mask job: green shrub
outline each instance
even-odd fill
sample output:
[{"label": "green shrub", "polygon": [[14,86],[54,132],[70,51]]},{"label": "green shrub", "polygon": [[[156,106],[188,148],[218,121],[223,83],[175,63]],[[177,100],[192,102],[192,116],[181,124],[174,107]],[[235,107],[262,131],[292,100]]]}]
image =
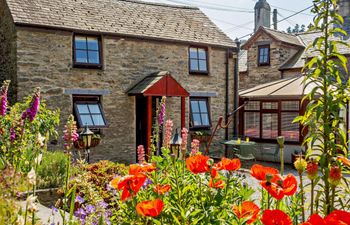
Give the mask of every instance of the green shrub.
[{"label": "green shrub", "polygon": [[45,152],[41,163],[38,167],[37,171],[38,179],[37,187],[42,189],[45,188],[52,188],[59,187],[63,186],[66,172],[67,158],[65,154],[61,151],[56,151],[52,152]]}]

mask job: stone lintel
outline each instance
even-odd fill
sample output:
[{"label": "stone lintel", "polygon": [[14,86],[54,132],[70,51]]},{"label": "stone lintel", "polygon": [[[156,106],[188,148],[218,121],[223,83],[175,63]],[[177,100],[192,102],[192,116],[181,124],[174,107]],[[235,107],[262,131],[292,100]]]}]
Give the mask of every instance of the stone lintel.
[{"label": "stone lintel", "polygon": [[190,97],[217,97],[218,95],[218,93],[216,92],[190,92]]},{"label": "stone lintel", "polygon": [[267,41],[258,41],[257,40],[256,45],[260,46],[258,45],[267,45],[271,44],[271,40]]},{"label": "stone lintel", "polygon": [[65,89],[64,92],[65,94],[82,95],[106,95],[110,94],[110,90],[106,89],[99,89],[95,90],[89,89]]}]

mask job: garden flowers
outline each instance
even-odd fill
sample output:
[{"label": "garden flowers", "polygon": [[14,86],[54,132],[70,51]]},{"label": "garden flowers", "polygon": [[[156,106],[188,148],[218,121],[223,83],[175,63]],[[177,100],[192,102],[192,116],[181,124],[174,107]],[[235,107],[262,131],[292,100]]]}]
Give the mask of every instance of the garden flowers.
[{"label": "garden flowers", "polygon": [[350,224],[350,213],[345,211],[339,210],[334,210],[334,211],[324,218],[323,218],[317,214],[315,214],[311,215],[308,221],[300,225],[346,225]]},{"label": "garden flowers", "polygon": [[[146,175],[139,173],[141,174],[132,175],[128,175],[122,178],[118,181],[117,188],[118,190],[122,190],[123,191],[122,193],[121,200],[123,201],[127,199],[132,197],[132,196],[137,194],[137,193],[140,189],[144,183],[147,177]],[[111,183],[114,184],[114,182]]]},{"label": "garden flowers", "polygon": [[224,157],[221,161],[214,166],[215,169],[220,170],[235,171],[241,168],[241,164],[239,159],[233,159],[231,160]]},{"label": "garden flowers", "polygon": [[261,220],[262,221],[264,225],[291,225],[293,224],[291,219],[287,214],[280,210],[268,210],[268,209],[263,212],[263,214]]},{"label": "garden flowers", "polygon": [[256,204],[251,201],[246,201],[241,204],[242,205],[237,206],[233,206],[233,211],[239,220],[241,220],[243,219],[247,221],[247,224],[250,224],[256,221],[258,217],[260,209]]},{"label": "garden flowers", "polygon": [[136,209],[137,213],[143,216],[150,217],[155,217],[159,215],[163,209],[164,205],[163,201],[159,199],[155,199],[157,200],[153,200],[145,201],[141,202],[136,205]]},{"label": "garden flowers", "polygon": [[251,167],[251,175],[255,178],[260,181],[266,180],[266,175],[272,175],[279,174],[279,171],[277,169],[269,167],[265,167],[261,165],[257,164],[256,164]]},{"label": "garden flowers", "polygon": [[291,173],[284,178],[279,175],[274,175],[271,180],[266,180],[261,182],[262,187],[268,191],[271,195],[272,196],[278,200],[282,199],[286,194],[286,196],[290,196],[292,195],[296,192],[297,188],[297,180]]},{"label": "garden flowers", "polygon": [[40,100],[40,88],[36,88],[35,92],[33,96],[32,101],[29,108],[24,112],[22,114],[22,118],[23,120],[27,118],[28,118],[31,123],[35,118],[39,110]]},{"label": "garden flowers", "polygon": [[8,89],[10,81],[9,80],[5,80],[3,83],[2,87],[0,91],[0,114],[1,116],[5,116],[7,111],[7,97]]},{"label": "garden flowers", "polygon": [[190,157],[186,159],[186,165],[188,170],[195,174],[209,172],[209,167],[208,162],[209,158],[208,156],[198,155],[193,155],[195,156],[190,156]]},{"label": "garden flowers", "polygon": [[171,187],[169,184],[164,185],[156,184],[158,185],[154,186],[154,192],[160,195],[162,195],[170,191]]},{"label": "garden flowers", "polygon": [[73,114],[72,116],[71,114],[68,118],[67,124],[65,125],[64,136],[63,135],[64,142],[64,146],[66,150],[70,150],[73,146],[73,143],[78,140],[79,136],[79,135],[77,132],[76,122],[75,122]]}]

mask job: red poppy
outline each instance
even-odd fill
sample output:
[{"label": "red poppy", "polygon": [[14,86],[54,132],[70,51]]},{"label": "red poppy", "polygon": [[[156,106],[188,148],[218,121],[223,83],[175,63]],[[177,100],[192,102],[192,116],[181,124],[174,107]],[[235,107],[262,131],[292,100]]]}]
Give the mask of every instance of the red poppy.
[{"label": "red poppy", "polygon": [[216,188],[220,189],[224,188],[225,183],[220,179],[212,179],[212,177],[209,181],[208,186],[212,188]]},{"label": "red poppy", "polygon": [[146,173],[151,172],[155,170],[156,170],[156,166],[153,164],[147,163],[143,163],[145,164],[131,164],[129,167],[129,174],[131,175],[135,175],[139,173]]},{"label": "red poppy", "polygon": [[196,174],[200,173],[209,172],[209,166],[206,162],[210,159],[209,158],[208,156],[198,155],[193,155],[195,156],[190,156],[190,157],[186,159],[186,163],[187,169],[191,171],[192,173]]},{"label": "red poppy", "polygon": [[256,204],[251,201],[246,201],[241,204],[243,205],[237,206],[233,206],[233,210],[238,219],[243,219],[247,220],[247,224],[250,224],[254,222],[258,217],[258,216],[260,209]]},{"label": "red poppy", "polygon": [[261,181],[266,180],[266,175],[272,175],[279,174],[279,171],[277,169],[269,167],[265,167],[261,165],[257,164],[254,164],[251,168],[251,175],[256,178],[256,179]]},{"label": "red poppy", "polygon": [[163,185],[157,184],[158,185],[154,186],[154,189],[153,189],[155,193],[162,195],[168,192],[171,188],[172,187],[168,184],[161,186]]},{"label": "red poppy", "polygon": [[218,174],[217,169],[213,167],[211,170],[211,177],[213,178],[217,178]]},{"label": "red poppy", "polygon": [[123,190],[122,197],[121,195],[121,200],[123,201],[137,194],[137,193],[140,189],[144,183],[147,177],[146,175],[142,174],[138,174],[136,175],[127,175],[120,179],[117,186],[118,190]]},{"label": "red poppy", "polygon": [[163,209],[164,205],[163,201],[159,199],[154,200],[144,201],[137,204],[136,207],[137,213],[143,216],[151,217],[155,217],[159,215]]},{"label": "red poppy", "polygon": [[287,214],[280,210],[265,210],[263,213],[261,220],[264,225],[292,225],[292,221],[290,217]]},{"label": "red poppy", "polygon": [[272,196],[278,200],[282,199],[285,195],[290,196],[294,194],[296,192],[297,188],[297,181],[293,174],[289,174],[284,178],[279,175],[274,175],[270,181],[261,181],[261,183],[262,187],[266,189],[271,195]]},{"label": "red poppy", "polygon": [[316,214],[311,215],[308,221],[300,225],[349,225],[350,223],[350,213],[345,211],[337,210],[336,210],[332,212],[327,216],[324,219],[320,216]]},{"label": "red poppy", "polygon": [[216,169],[219,170],[235,171],[241,168],[241,164],[239,159],[234,159],[230,160],[230,159],[224,157],[220,162],[215,165]]},{"label": "red poppy", "polygon": [[349,159],[342,156],[338,156],[337,159],[338,161],[342,162],[345,166],[350,167],[350,160]]}]

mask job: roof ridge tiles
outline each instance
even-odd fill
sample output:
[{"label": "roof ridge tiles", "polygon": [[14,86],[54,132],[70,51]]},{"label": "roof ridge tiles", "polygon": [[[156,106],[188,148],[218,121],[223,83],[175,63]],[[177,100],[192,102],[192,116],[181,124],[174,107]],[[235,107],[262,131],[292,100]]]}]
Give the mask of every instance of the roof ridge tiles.
[{"label": "roof ridge tiles", "polygon": [[122,1],[134,3],[139,4],[150,5],[166,7],[175,8],[188,9],[199,10],[199,8],[197,7],[182,5],[175,5],[163,3],[152,2],[148,2],[139,0],[113,0],[116,1]]}]

